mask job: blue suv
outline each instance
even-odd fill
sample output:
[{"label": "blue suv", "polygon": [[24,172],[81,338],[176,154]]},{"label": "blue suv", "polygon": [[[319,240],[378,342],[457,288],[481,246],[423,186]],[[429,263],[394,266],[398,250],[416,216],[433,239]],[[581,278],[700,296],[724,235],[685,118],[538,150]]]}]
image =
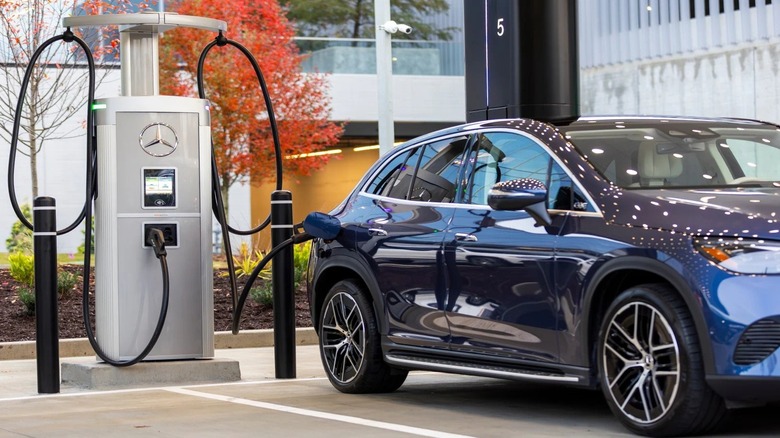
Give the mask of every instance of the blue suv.
[{"label": "blue suv", "polygon": [[614,414],[629,429],[640,434],[659,436],[702,433],[715,427],[728,407],[780,401],[780,126],[750,120],[665,117],[584,118],[556,126],[528,119],[496,120],[458,126],[410,140],[380,159],[333,213],[342,226],[336,239],[314,242],[309,269],[309,298],[324,367],[333,386],[346,393],[385,392],[400,388],[410,370],[429,370],[600,388]]}]

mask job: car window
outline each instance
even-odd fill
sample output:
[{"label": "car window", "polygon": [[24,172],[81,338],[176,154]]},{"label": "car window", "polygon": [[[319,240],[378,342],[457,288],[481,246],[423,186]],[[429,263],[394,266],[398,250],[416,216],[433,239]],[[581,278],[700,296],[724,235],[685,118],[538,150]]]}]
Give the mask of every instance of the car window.
[{"label": "car window", "polygon": [[563,210],[586,211],[592,212],[596,211],[594,206],[590,204],[580,188],[574,184],[571,178],[557,162],[553,161],[550,174],[548,189],[549,194],[547,204],[547,209]]},{"label": "car window", "polygon": [[389,162],[379,172],[368,185],[366,189],[367,193],[388,196],[392,189],[398,182],[398,176],[403,172],[407,170],[408,166],[414,167],[418,161],[419,155],[414,159],[410,160],[415,152],[419,152],[419,148],[398,155]]},{"label": "car window", "polygon": [[524,178],[532,178],[548,184],[548,177],[552,160],[548,153],[532,139],[515,133],[496,132],[480,134],[472,155],[473,169],[464,185],[464,195],[462,201],[465,203],[486,205],[488,192],[498,182]]},{"label": "car window", "polygon": [[395,157],[380,171],[367,187],[369,193],[400,199],[431,202],[450,202],[454,199],[456,192],[456,182],[459,178],[463,162],[463,156],[466,148],[468,136],[460,136],[426,144],[415,148],[408,152]]},{"label": "car window", "polygon": [[733,179],[742,178],[743,180],[752,179],[770,181],[776,181],[778,178],[777,168],[780,161],[780,148],[771,145],[772,141],[764,136],[759,141],[744,139],[727,139],[719,142],[719,146],[721,150],[728,149],[733,155],[736,165],[733,171]]},{"label": "car window", "polygon": [[702,187],[777,182],[776,162],[780,159],[780,131],[776,126],[749,121],[639,120],[605,121],[591,120],[560,128],[579,151],[605,178],[621,187],[638,189],[645,188]]}]

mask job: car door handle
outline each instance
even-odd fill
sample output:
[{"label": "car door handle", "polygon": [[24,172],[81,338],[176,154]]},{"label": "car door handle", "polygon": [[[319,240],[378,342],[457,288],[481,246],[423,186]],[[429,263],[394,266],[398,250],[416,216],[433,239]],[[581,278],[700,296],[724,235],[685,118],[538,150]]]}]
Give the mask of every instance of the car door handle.
[{"label": "car door handle", "polygon": [[456,232],[455,237],[457,241],[472,242],[476,242],[479,240],[478,239],[475,235],[466,233],[457,233]]},{"label": "car door handle", "polygon": [[388,235],[387,231],[384,230],[379,228],[369,228],[368,230],[368,234],[372,236],[386,236]]}]

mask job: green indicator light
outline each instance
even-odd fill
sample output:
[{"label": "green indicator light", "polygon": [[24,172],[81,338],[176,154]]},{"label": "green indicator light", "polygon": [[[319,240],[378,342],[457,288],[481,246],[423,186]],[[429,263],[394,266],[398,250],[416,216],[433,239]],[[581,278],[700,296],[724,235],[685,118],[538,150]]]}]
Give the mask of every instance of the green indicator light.
[{"label": "green indicator light", "polygon": [[91,109],[94,110],[106,109],[108,105],[104,104],[99,104],[95,103],[97,104],[92,104]]}]

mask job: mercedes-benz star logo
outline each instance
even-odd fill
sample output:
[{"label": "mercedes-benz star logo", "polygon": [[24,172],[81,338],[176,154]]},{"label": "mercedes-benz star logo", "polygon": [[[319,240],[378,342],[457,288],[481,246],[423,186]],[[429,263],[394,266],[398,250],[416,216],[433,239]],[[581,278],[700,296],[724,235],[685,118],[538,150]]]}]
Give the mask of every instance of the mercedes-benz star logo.
[{"label": "mercedes-benz star logo", "polygon": [[168,124],[159,122],[150,124],[143,129],[139,137],[139,144],[142,150],[152,157],[164,157],[169,155],[175,151],[178,145],[178,137],[174,129]]}]

